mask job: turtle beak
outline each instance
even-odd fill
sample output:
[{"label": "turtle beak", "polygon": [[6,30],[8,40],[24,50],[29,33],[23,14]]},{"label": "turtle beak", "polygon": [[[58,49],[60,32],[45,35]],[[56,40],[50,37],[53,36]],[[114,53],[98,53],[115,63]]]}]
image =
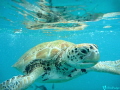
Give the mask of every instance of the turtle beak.
[{"label": "turtle beak", "polygon": [[90,65],[93,64],[95,65],[98,61],[100,57],[99,51],[96,49],[97,50],[92,50],[91,52],[87,54],[83,60],[84,65],[85,64],[89,64],[90,62]]},{"label": "turtle beak", "polygon": [[99,52],[97,49],[95,50],[93,50],[88,53],[84,58],[82,61],[82,62],[79,63],[77,67],[82,68],[89,68],[95,65],[98,61],[100,57]]},{"label": "turtle beak", "polygon": [[83,46],[80,52],[81,52],[82,55],[84,55],[83,59],[81,59],[76,63],[76,67],[79,68],[89,68],[95,65],[98,61],[100,57],[100,56],[97,46],[94,44],[83,44]]}]

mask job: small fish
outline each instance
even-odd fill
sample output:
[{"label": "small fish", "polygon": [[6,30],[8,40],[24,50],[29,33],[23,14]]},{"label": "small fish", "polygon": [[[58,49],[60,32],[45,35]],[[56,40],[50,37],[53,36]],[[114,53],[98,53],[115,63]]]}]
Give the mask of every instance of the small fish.
[{"label": "small fish", "polygon": [[54,88],[54,82],[52,85],[52,90],[54,90],[55,86]]},{"label": "small fish", "polygon": [[[48,89],[43,85],[39,86],[35,85],[37,87],[33,90],[46,90]],[[38,88],[39,88],[40,89],[38,89]]]}]

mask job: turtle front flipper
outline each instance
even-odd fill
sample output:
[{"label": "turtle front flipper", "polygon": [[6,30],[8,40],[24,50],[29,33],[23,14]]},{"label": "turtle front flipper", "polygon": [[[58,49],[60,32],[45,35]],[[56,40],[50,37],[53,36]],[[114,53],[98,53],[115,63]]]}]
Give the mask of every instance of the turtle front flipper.
[{"label": "turtle front flipper", "polygon": [[1,84],[0,85],[0,90],[23,90],[27,88],[28,86],[32,84],[34,80],[33,80],[32,76],[22,75],[18,76],[15,76],[12,78],[6,81],[5,81]]},{"label": "turtle front flipper", "polygon": [[120,75],[120,60],[115,60],[117,61],[105,61],[99,62],[94,66],[88,69],[88,70],[92,71],[105,72],[109,73],[114,74]]},{"label": "turtle front flipper", "polygon": [[27,75],[23,75],[15,76],[12,78],[8,80],[7,80],[0,84],[0,90],[24,90],[30,86],[43,72],[41,71],[44,71],[40,68],[33,71],[33,72]]}]

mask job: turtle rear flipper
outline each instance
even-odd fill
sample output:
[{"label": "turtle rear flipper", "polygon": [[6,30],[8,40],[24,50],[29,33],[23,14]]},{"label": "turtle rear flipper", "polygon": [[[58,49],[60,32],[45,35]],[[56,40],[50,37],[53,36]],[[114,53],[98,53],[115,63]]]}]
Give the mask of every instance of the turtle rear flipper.
[{"label": "turtle rear flipper", "polygon": [[27,75],[23,75],[15,76],[12,78],[8,80],[7,80],[0,84],[0,90],[24,90],[30,86],[43,72],[41,71],[44,71],[40,68],[39,68],[35,70],[31,73]]},{"label": "turtle rear flipper", "polygon": [[104,72],[106,72],[108,73],[120,75],[120,60],[115,60],[117,61],[105,61],[99,62],[94,66],[87,70],[93,71]]}]

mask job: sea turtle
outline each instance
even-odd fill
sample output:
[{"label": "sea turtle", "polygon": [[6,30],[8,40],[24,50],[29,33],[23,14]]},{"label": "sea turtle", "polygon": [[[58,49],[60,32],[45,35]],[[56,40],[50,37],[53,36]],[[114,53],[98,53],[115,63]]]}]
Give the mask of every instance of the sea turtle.
[{"label": "sea turtle", "polygon": [[61,40],[55,40],[57,41],[47,42],[43,43],[36,46],[31,49],[22,56],[18,61],[18,62],[13,65],[13,67],[14,67],[23,73],[25,74],[16,76],[0,84],[0,90],[23,90],[30,86],[34,81],[49,83],[54,83],[65,82],[75,78],[79,76],[87,73],[90,71],[106,72],[120,75],[120,60],[114,61],[106,61],[98,62],[99,58],[99,52],[97,46],[94,44],[82,43],[84,44],[76,44],[69,42]]}]

